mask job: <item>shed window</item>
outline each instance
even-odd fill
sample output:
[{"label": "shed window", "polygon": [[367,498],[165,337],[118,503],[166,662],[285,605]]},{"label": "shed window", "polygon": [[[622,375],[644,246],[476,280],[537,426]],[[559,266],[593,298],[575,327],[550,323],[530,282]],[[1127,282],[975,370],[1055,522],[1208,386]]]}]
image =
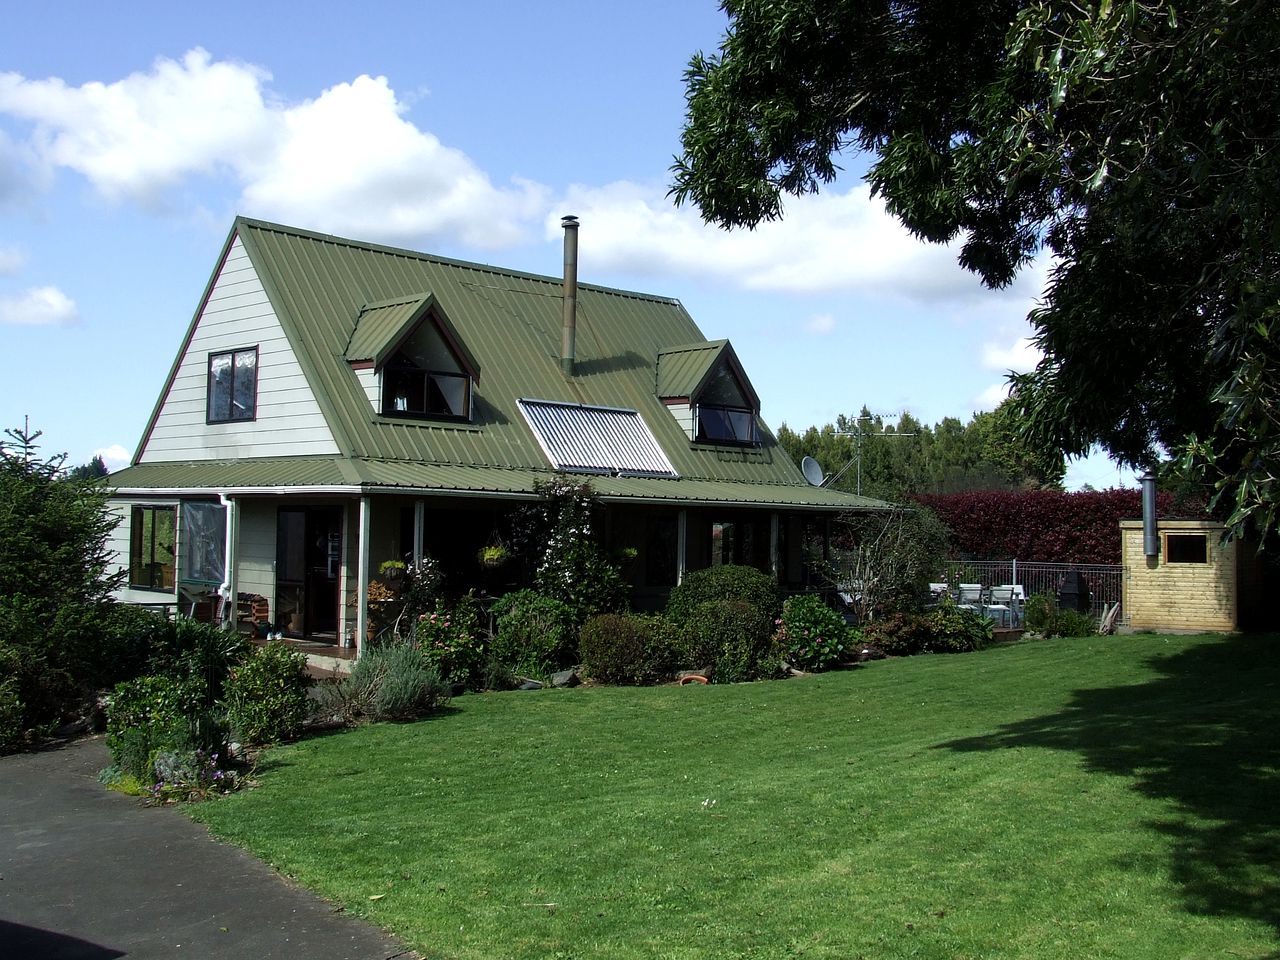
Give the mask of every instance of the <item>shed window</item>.
[{"label": "shed window", "polygon": [[175,584],[176,511],[174,507],[134,506],[131,511],[129,581],[130,587],[143,590],[172,591]]},{"label": "shed window", "polygon": [[244,421],[253,421],[256,416],[256,396],[258,347],[210,354],[209,359],[207,400],[207,421],[211,423]]},{"label": "shed window", "polygon": [[1208,543],[1206,534],[1174,534],[1170,533],[1165,536],[1165,557],[1167,563],[1194,564],[1206,564],[1208,560]]}]

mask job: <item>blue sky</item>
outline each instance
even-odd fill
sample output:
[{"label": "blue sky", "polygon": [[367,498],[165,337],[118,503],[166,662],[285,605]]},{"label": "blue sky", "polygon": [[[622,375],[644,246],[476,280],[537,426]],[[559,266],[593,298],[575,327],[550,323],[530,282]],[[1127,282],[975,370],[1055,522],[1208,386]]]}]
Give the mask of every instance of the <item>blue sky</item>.
[{"label": "blue sky", "polygon": [[[0,346],[7,361],[0,383],[0,425],[13,426],[29,414],[47,452],[64,452],[77,464],[102,451],[114,468],[131,456],[236,213],[555,276],[560,271],[560,215],[580,216],[580,279],[679,298],[708,337],[730,337],[763,401],[766,421],[803,429],[867,407],[891,418],[905,409],[929,423],[995,406],[1007,371],[1034,365],[1025,316],[1044,280],[1042,263],[1007,290],[991,293],[955,264],[955,251],[916,243],[867,195],[860,157],[846,158],[846,175],[820,196],[790,201],[784,221],[741,233],[704,226],[694,210],[673,208],[665,194],[683,117],[683,69],[694,50],[714,50],[727,22],[712,0],[652,0],[643,4],[450,2],[291,4],[229,1],[214,5],[65,3],[8,5],[0,41]],[[1132,485],[1131,476],[1096,456],[1069,469],[1069,484]]]}]

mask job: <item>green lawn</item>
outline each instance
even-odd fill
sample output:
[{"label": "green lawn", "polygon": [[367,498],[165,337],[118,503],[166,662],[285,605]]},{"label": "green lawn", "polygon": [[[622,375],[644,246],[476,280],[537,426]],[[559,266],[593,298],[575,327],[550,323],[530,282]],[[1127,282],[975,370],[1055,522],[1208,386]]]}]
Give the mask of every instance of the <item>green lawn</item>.
[{"label": "green lawn", "polygon": [[718,687],[577,690],[466,696],[428,723],[374,726],[272,750],[256,789],[192,809],[195,816],[304,884],[397,933],[430,957],[604,957],[1063,958],[1277,957],[1280,949],[1280,638],[1131,637],[1030,642],[977,653],[879,662],[851,671],[797,680]]}]

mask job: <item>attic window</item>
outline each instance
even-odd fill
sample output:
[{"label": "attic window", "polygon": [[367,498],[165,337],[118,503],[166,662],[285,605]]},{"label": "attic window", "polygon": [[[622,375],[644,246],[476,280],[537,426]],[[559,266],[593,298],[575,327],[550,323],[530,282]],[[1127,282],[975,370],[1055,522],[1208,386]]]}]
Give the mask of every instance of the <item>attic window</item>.
[{"label": "attic window", "polygon": [[756,411],[750,396],[728,363],[722,361],[716,373],[699,393],[696,399],[695,439],[700,442],[725,444],[754,445],[759,439],[756,428]]},{"label": "attic window", "polygon": [[209,354],[206,415],[209,423],[252,421],[256,416],[256,394],[258,347]]},{"label": "attic window", "polygon": [[656,477],[677,477],[676,472],[647,425],[635,409],[604,407],[538,400],[520,399],[519,407],[545,454],[556,469],[571,472],[621,476]]},{"label": "attic window", "polygon": [[437,326],[428,316],[405,340],[383,367],[381,377],[381,413],[386,416],[434,419],[469,420],[471,413],[471,391],[472,379]]}]

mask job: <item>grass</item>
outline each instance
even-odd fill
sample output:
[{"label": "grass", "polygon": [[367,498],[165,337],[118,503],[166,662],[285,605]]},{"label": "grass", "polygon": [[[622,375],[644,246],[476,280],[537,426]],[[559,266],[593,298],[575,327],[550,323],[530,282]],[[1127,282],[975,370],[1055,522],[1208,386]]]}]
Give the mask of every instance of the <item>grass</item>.
[{"label": "grass", "polygon": [[313,889],[396,933],[431,958],[722,958],[1259,958],[1280,956],[1280,667],[1275,636],[1223,638],[1136,636],[1027,643],[967,655],[896,660],[802,680],[717,687],[554,691],[465,696],[446,714],[420,724],[373,726],[272,750],[257,789],[192,809],[196,817]]}]

